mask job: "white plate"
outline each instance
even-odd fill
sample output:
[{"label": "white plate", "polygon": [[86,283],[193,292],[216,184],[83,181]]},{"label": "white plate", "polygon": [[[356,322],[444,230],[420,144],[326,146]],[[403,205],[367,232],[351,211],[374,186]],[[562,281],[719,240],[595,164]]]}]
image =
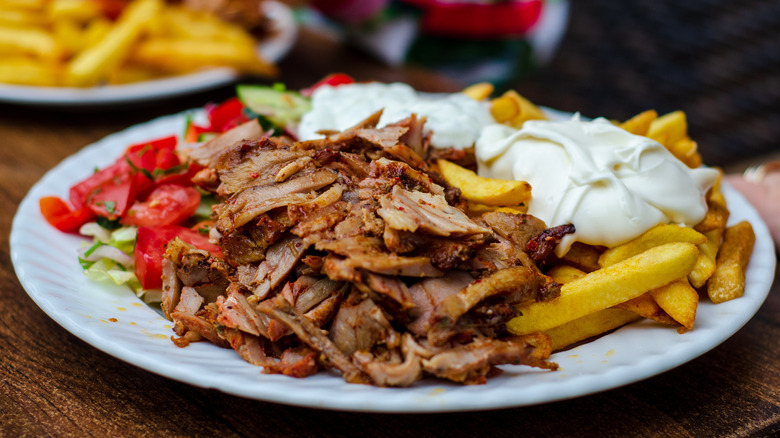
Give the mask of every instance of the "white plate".
[{"label": "white plate", "polygon": [[[30,105],[61,106],[89,106],[123,104],[171,97],[206,90],[230,83],[239,77],[237,72],[229,68],[215,68],[189,74],[123,85],[114,85],[85,88],[59,87],[42,87],[0,84],[0,102],[9,102]],[[298,31],[294,16],[289,7],[281,3],[273,1],[262,2],[264,13],[270,18],[271,24],[270,36],[258,43],[258,51],[268,62],[277,62],[291,49],[296,40]]]},{"label": "white plate", "polygon": [[576,397],[618,387],[656,375],[689,361],[717,346],[737,331],[755,314],[767,295],[774,278],[775,252],[767,227],[744,198],[728,186],[723,189],[732,211],[731,222],[748,219],[755,229],[757,240],[747,274],[746,294],[741,298],[717,305],[701,301],[695,328],[681,336],[674,329],[646,321],[632,324],[593,342],[552,356],[561,368],[556,373],[519,366],[504,366],[505,373],[480,386],[461,386],[427,379],[410,388],[394,389],[345,384],[340,377],[324,373],[303,379],[261,374],[260,369],[245,362],[233,351],[205,343],[197,343],[182,349],[171,343],[171,323],[141,302],[129,289],[90,282],[83,274],[75,253],[84,240],[76,236],[63,234],[48,225],[39,213],[38,198],[47,195],[66,196],[69,186],[90,174],[93,168],[111,163],[128,144],[181,132],[185,116],[179,114],[154,120],[107,137],[83,149],[46,174],[31,190],[20,205],[14,220],[10,238],[11,258],[21,283],[33,300],[51,317],[67,330],[100,350],[149,371],[183,382],[250,398],[296,405],[343,410],[386,412],[436,412],[486,409],[530,405]]}]

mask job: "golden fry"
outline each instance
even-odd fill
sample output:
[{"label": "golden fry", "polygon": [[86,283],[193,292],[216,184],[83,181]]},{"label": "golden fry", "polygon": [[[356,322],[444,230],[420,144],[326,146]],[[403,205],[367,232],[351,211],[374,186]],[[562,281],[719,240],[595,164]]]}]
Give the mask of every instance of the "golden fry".
[{"label": "golden fry", "polygon": [[556,282],[561,284],[565,284],[570,282],[587,274],[583,271],[572,266],[561,264],[563,265],[557,265],[550,269],[547,274],[549,276]]},{"label": "golden fry", "polygon": [[59,85],[60,78],[57,70],[39,62],[28,58],[4,58],[0,66],[0,82],[23,85],[46,86],[54,86]]},{"label": "golden fry", "polygon": [[17,28],[9,26],[0,26],[0,53],[10,55],[33,55],[51,60],[55,60],[60,58],[62,54],[61,48],[52,35],[42,30],[33,28]]},{"label": "golden fry", "polygon": [[657,304],[675,321],[684,327],[689,330],[693,328],[698,304],[699,296],[696,290],[690,285],[686,279],[682,279],[651,291],[650,294]]},{"label": "golden fry", "polygon": [[91,86],[106,78],[110,70],[119,65],[127,55],[135,41],[143,31],[147,25],[163,7],[161,0],[136,0],[127,7],[115,25],[99,43],[76,55],[66,69],[68,83],[77,86]]},{"label": "golden fry", "polygon": [[603,251],[603,248],[597,247],[579,242],[575,242],[570,248],[569,251],[561,258],[564,262],[580,269],[586,272],[591,272],[600,268],[599,262],[599,258]]},{"label": "golden fry", "polygon": [[477,216],[487,212],[503,212],[513,214],[523,214],[527,213],[527,205],[507,206],[491,206],[468,201],[467,202],[468,210],[469,214],[473,216]]},{"label": "golden fry", "polygon": [[548,119],[541,109],[511,89],[502,95],[502,96],[491,101],[491,113],[497,122],[504,123],[516,128],[522,127],[523,123],[528,120],[543,120]]},{"label": "golden fry", "polygon": [[657,117],[657,112],[654,110],[647,110],[618,125],[623,129],[635,135],[639,135],[643,136],[647,135],[650,125]]},{"label": "golden fry", "polygon": [[132,61],[165,71],[176,73],[182,73],[208,67],[221,66],[231,67],[245,72],[270,76],[276,74],[276,68],[258,57],[254,45],[238,45],[222,41],[198,41],[179,39],[149,39],[139,44],[131,56]]},{"label": "golden fry", "polygon": [[695,266],[689,275],[688,278],[692,286],[697,289],[705,285],[707,280],[709,279],[716,269],[716,257],[721,241],[723,229],[717,228],[712,230],[703,232],[708,241],[696,246],[699,248],[700,254]]},{"label": "golden fry", "polygon": [[755,241],[755,235],[749,222],[744,221],[725,229],[723,241],[717,256],[715,271],[707,283],[707,292],[712,302],[719,303],[740,297],[744,294],[745,282],[745,271],[750,259]]},{"label": "golden fry", "polygon": [[609,249],[602,253],[599,259],[600,267],[609,266],[642,252],[652,247],[667,243],[678,242],[687,242],[696,245],[706,242],[706,237],[700,233],[691,228],[667,224],[662,224],[650,229],[638,237],[624,244]]},{"label": "golden fry", "polygon": [[520,308],[522,315],[510,320],[507,326],[512,333],[521,334],[548,330],[587,315],[637,297],[651,290],[669,283],[687,275],[693,267],[698,256],[698,250],[695,245],[685,242],[676,242],[653,247],[642,253],[607,267],[595,271],[562,286],[560,296],[547,302],[539,302]]},{"label": "golden fry", "polygon": [[446,160],[437,160],[440,173],[449,184],[460,189],[462,195],[466,200],[491,206],[513,206],[523,204],[531,199],[531,187],[527,182],[521,181],[491,179],[478,176],[475,172],[464,168]]},{"label": "golden fry", "polygon": [[687,120],[684,111],[675,111],[659,117],[652,121],[647,132],[647,137],[651,138],[666,146],[667,146],[687,137]]},{"label": "golden fry", "polygon": [[494,87],[491,83],[487,82],[482,82],[466,87],[462,92],[473,99],[479,101],[486,99],[493,93]]},{"label": "golden fry", "polygon": [[[652,291],[627,301],[616,305],[615,307],[628,311],[630,311],[642,317],[654,320],[661,323],[673,325],[676,324],[675,320],[664,311],[658,304],[651,295]],[[666,286],[662,286],[660,289]]]},{"label": "golden fry", "polygon": [[640,318],[640,316],[632,312],[616,308],[608,308],[577,319],[557,327],[550,329],[546,332],[551,338],[553,350],[559,350],[581,341],[607,332],[634,321]]}]

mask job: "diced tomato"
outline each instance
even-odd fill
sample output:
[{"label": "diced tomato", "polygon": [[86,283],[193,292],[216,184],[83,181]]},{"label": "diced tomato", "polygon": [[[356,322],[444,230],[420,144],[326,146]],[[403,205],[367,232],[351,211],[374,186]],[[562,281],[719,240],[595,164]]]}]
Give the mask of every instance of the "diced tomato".
[{"label": "diced tomato", "polygon": [[180,162],[174,151],[177,145],[178,140],[176,136],[171,136],[133,145],[127,148],[125,155],[125,159],[130,161],[137,170],[143,169],[151,174],[155,168],[167,169],[176,165]]},{"label": "diced tomato", "polygon": [[39,200],[39,205],[41,212],[48,223],[55,227],[62,232],[76,232],[84,224],[94,218],[95,214],[86,206],[76,210],[71,209],[65,201],[55,196],[44,197]]},{"label": "diced tomato", "polygon": [[177,236],[186,242],[209,252],[218,257],[223,257],[219,247],[208,242],[208,236],[187,228],[177,226],[147,227],[138,227],[135,251],[135,273],[144,289],[159,289],[162,285],[162,262],[167,243]]},{"label": "diced tomato", "polygon": [[315,90],[325,85],[335,86],[354,83],[355,81],[352,77],[343,73],[334,73],[326,76],[322,79],[311,86],[300,91],[301,95],[308,97],[310,97]]},{"label": "diced tomato", "polygon": [[226,100],[221,104],[208,109],[208,116],[210,123],[209,131],[213,132],[222,133],[250,120],[244,112],[244,104],[236,97]]},{"label": "diced tomato", "polygon": [[193,215],[200,204],[200,194],[195,188],[176,185],[167,184],[158,187],[152,191],[145,202],[135,202],[121,219],[121,223],[126,225],[145,226],[163,226],[179,224]]},{"label": "diced tomato", "polygon": [[193,123],[189,123],[184,134],[184,141],[188,143],[195,143],[199,141],[201,134],[205,133],[210,132],[210,128],[196,125]]},{"label": "diced tomato", "polygon": [[171,184],[183,186],[193,186],[192,179],[203,167],[193,161],[188,164],[187,169],[181,172],[168,174],[160,176],[154,181],[159,186],[167,184]]},{"label": "diced tomato", "polygon": [[88,199],[91,193],[101,186],[118,177],[131,171],[130,165],[123,161],[121,161],[96,172],[91,176],[71,187],[69,194],[70,201],[74,208],[78,209],[86,205]]},{"label": "diced tomato", "polygon": [[124,173],[106,182],[91,192],[86,202],[87,206],[97,215],[106,217],[112,220],[124,216],[130,206],[135,201],[139,191],[149,184],[150,180],[141,174],[133,173]]}]

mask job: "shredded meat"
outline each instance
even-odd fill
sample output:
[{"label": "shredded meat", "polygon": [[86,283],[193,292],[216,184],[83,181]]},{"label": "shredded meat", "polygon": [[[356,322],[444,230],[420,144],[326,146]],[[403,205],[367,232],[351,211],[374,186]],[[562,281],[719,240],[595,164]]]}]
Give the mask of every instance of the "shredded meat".
[{"label": "shredded meat", "polygon": [[210,239],[222,249],[218,257],[176,240],[169,243],[163,267],[162,311],[174,322],[177,346],[204,340],[235,350],[247,362],[263,367],[263,372],[302,378],[326,368],[336,368],[347,382],[406,387],[428,376],[469,384],[482,383],[503,364],[521,364],[550,369],[550,338],[540,333],[517,338],[507,331],[507,322],[518,315],[517,306],[556,297],[561,288],[540,270],[569,227],[547,228],[542,221],[529,215],[492,212],[469,218],[459,192],[435,172],[437,156],[473,165],[473,152],[432,150],[424,130],[425,118],[412,117],[378,129],[379,112],[343,132],[324,132],[324,139],[301,142],[260,132],[257,123],[242,124],[192,152],[192,158],[205,167],[194,179],[220,201],[213,209]]}]

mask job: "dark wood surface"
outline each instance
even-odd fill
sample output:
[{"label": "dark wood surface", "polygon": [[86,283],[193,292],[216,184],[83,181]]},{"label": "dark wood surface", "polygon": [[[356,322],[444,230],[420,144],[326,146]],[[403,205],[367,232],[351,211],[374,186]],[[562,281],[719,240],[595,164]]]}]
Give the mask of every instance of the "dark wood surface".
[{"label": "dark wood surface", "polygon": [[[82,147],[108,134],[149,119],[226,98],[232,93],[230,86],[191,97],[130,108],[95,111],[45,109],[0,105],[0,230],[0,436],[326,436],[426,437],[443,436],[507,437],[530,436],[768,436],[780,433],[780,293],[776,284],[762,308],[747,325],[726,342],[697,359],[661,375],[608,392],[537,406],[482,412],[426,415],[397,415],[336,412],[288,406],[245,399],[169,380],[123,362],[91,347],[63,329],[36,306],[21,287],[11,265],[8,238],[15,207],[43,173]],[[332,47],[307,36],[301,40],[289,58],[282,63],[283,80],[293,87],[303,87],[332,69],[350,72],[360,79],[405,80],[420,88],[432,91],[454,90],[457,85],[422,71],[411,69],[387,69],[351,51]]]}]

